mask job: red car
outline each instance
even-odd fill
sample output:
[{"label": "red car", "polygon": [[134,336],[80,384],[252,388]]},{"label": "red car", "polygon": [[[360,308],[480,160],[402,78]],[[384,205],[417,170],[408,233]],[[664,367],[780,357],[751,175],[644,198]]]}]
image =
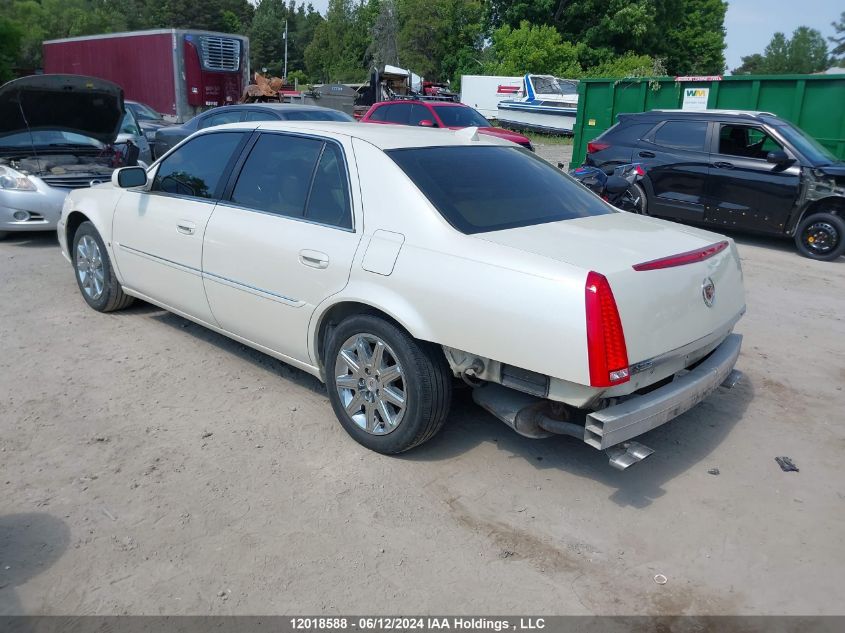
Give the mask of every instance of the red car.
[{"label": "red car", "polygon": [[507,130],[491,126],[490,122],[474,109],[461,103],[434,101],[403,100],[374,103],[360,121],[366,123],[406,125],[441,128],[457,129],[475,126],[481,133],[502,138],[534,151],[530,139],[523,135]]}]

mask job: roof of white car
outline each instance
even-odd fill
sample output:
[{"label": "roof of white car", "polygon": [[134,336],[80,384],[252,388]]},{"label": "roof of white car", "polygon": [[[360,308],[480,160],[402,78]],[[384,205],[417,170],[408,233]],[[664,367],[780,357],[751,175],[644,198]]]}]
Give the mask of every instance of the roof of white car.
[{"label": "roof of white car", "polygon": [[234,123],[208,128],[209,131],[224,129],[254,129],[348,136],[366,141],[383,150],[405,148],[468,145],[500,145],[513,146],[511,142],[478,132],[474,137],[471,127],[458,130],[421,128],[399,125],[388,125],[353,122],[295,121],[270,121],[256,123]]}]

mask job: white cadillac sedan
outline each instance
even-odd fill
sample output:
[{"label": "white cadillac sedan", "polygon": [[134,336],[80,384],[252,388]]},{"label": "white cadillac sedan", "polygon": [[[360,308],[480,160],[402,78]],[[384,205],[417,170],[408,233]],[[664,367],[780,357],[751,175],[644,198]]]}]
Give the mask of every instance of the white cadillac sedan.
[{"label": "white cadillac sedan", "polygon": [[566,433],[608,453],[611,465],[624,469],[653,451],[632,439],[684,412],[722,386],[734,384],[741,337],[731,331],[745,309],[741,266],[733,241],[713,233],[615,210],[563,173],[520,147],[467,129],[459,131],[363,126],[357,123],[277,122],[223,125],[191,136],[146,171],[136,166],[117,170],[109,183],[71,193],[57,228],[64,255],[73,265],[82,297],[93,309],[105,312],[124,308],[137,296],[309,372],[325,382],[334,411],[345,430],[365,447],[387,454],[402,452],[429,440],[447,420],[454,381],[461,379],[473,388],[474,400],[522,435],[537,438]]}]

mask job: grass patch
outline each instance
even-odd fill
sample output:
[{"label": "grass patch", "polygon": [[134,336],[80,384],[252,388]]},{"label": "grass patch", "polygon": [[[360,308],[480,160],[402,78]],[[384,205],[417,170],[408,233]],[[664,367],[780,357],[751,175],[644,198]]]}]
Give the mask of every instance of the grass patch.
[{"label": "grass patch", "polygon": [[534,145],[559,145],[564,146],[573,144],[573,137],[571,136],[545,134],[541,133],[524,131],[526,132],[519,132],[528,137]]}]

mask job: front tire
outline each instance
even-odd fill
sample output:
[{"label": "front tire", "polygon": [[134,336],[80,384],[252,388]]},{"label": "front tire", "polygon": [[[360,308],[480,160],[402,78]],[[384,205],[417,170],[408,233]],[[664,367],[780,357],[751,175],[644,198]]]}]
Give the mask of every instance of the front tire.
[{"label": "front tire", "polygon": [[353,439],[371,450],[385,454],[398,454],[430,440],[442,427],[448,414],[452,391],[451,375],[443,353],[434,345],[417,341],[391,322],[374,315],[364,314],[347,318],[332,331],[326,347],[325,362],[326,383],[331,404],[340,423]]},{"label": "front tire", "polygon": [[824,212],[810,215],[806,217],[799,223],[794,238],[798,252],[805,257],[822,261],[831,261],[837,259],[845,253],[845,220],[838,216],[831,213]]},{"label": "front tire", "polygon": [[90,307],[101,312],[110,312],[128,307],[134,299],[124,293],[115,275],[105,246],[97,230],[89,220],[79,226],[73,237],[71,255],[77,283],[83,298]]},{"label": "front tire", "polygon": [[631,197],[631,202],[633,207],[631,210],[636,213],[643,215],[647,215],[647,199],[645,190],[639,183],[634,183],[630,186],[629,190]]}]

